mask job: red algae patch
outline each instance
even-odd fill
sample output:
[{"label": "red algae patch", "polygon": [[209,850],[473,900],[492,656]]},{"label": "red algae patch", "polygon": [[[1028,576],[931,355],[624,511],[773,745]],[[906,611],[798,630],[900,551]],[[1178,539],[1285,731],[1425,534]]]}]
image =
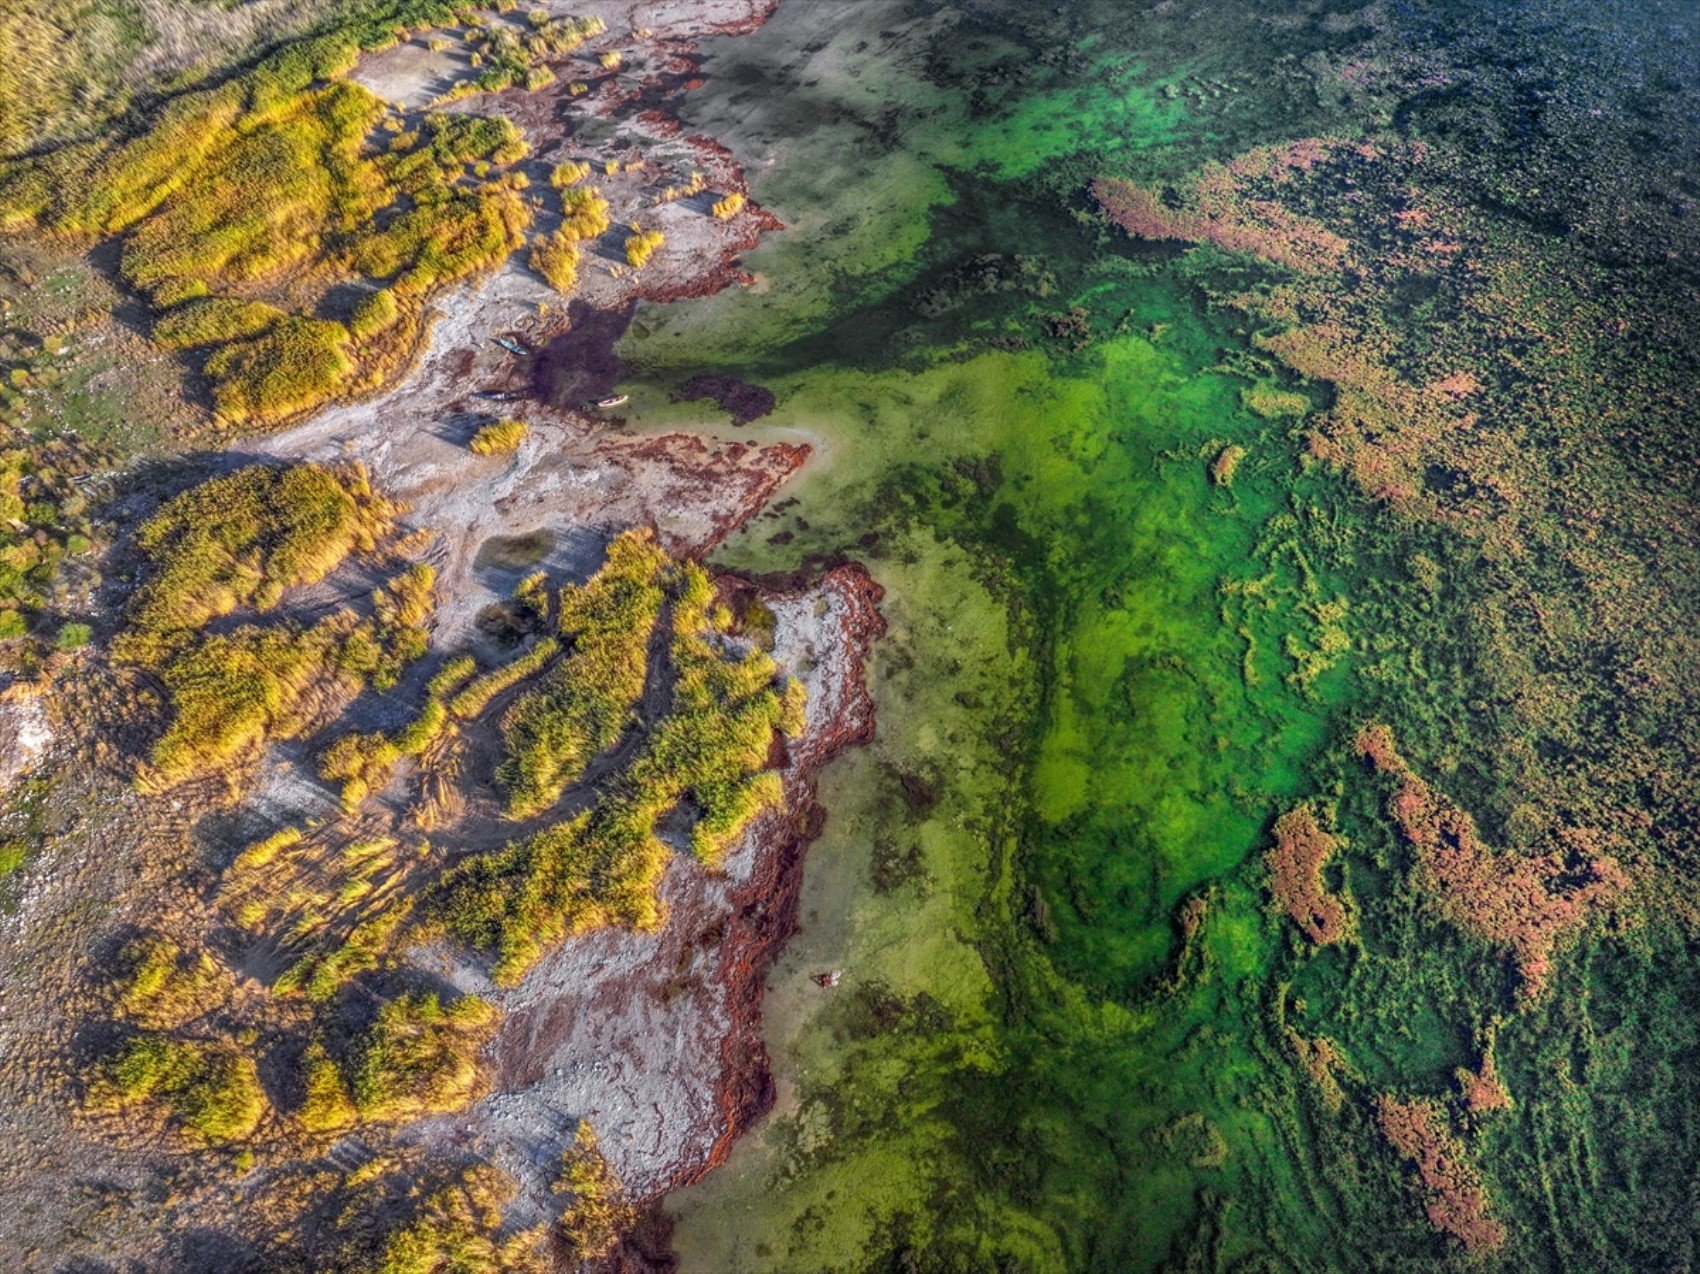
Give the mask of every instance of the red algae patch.
[{"label": "red algae patch", "polygon": [[1339,1079],[1340,1074],[1353,1075],[1349,1062],[1333,1039],[1323,1036],[1309,1039],[1288,1026],[1285,1030],[1285,1040],[1293,1051],[1300,1066],[1315,1087],[1324,1106],[1332,1114],[1340,1114],[1345,1102],[1345,1093]]},{"label": "red algae patch", "polygon": [[1573,863],[1570,855],[1521,856],[1495,852],[1482,841],[1473,819],[1418,776],[1397,750],[1389,728],[1372,724],[1357,735],[1357,748],[1378,771],[1399,780],[1388,808],[1417,853],[1417,882],[1447,920],[1487,943],[1510,946],[1520,975],[1522,996],[1532,999],[1542,991],[1551,972],[1553,954],[1561,942],[1582,928],[1593,911],[1611,904],[1627,887],[1627,877],[1614,859],[1604,854]]},{"label": "red algae patch", "polygon": [[1462,1144],[1453,1136],[1447,1116],[1438,1101],[1423,1099],[1404,1102],[1385,1095],[1376,1102],[1379,1124],[1395,1151],[1414,1166],[1426,1192],[1425,1211],[1434,1228],[1457,1239],[1468,1252],[1491,1252],[1502,1246],[1507,1235],[1503,1225],[1490,1215],[1489,1203],[1480,1176]]},{"label": "red algae patch", "polygon": [[1510,1109],[1513,1103],[1510,1093],[1499,1076],[1494,1055],[1491,1049],[1484,1054],[1479,1070],[1473,1071],[1460,1067],[1456,1073],[1465,1107],[1474,1115]]},{"label": "red algae patch", "polygon": [[[1195,244],[1208,243],[1224,250],[1249,253],[1284,266],[1301,275],[1323,274],[1339,269],[1350,253],[1347,242],[1315,221],[1292,213],[1273,201],[1248,201],[1237,198],[1239,183],[1253,175],[1265,176],[1291,167],[1274,154],[1254,153],[1235,162],[1240,168],[1211,165],[1204,170],[1193,184],[1191,208],[1171,208],[1154,192],[1119,178],[1099,177],[1090,191],[1112,221],[1132,236],[1150,240],[1176,240]],[[1326,150],[1320,149],[1300,171],[1307,171]],[[1242,167],[1254,161],[1259,169],[1267,162],[1267,172]]]},{"label": "red algae patch", "polygon": [[1322,874],[1325,866],[1343,843],[1320,826],[1313,807],[1307,802],[1278,817],[1274,825],[1275,846],[1264,856],[1276,905],[1318,946],[1336,942],[1350,935],[1353,923],[1343,901],[1328,890]]}]

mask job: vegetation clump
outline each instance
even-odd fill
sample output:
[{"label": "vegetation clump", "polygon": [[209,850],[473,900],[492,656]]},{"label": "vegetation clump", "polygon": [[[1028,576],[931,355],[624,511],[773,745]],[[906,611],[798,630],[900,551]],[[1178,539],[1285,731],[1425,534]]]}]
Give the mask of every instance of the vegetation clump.
[{"label": "vegetation clump", "polygon": [[714,202],[711,209],[712,216],[718,220],[728,220],[736,216],[746,206],[747,198],[742,192],[732,192]]},{"label": "vegetation clump", "polygon": [[591,168],[588,162],[568,160],[555,165],[550,171],[550,183],[555,189],[560,190],[575,186],[591,174]]},{"label": "vegetation clump", "polygon": [[0,449],[0,642],[14,641],[27,635],[31,621],[46,603],[65,558],[90,549],[94,532],[86,520],[87,499],[75,489],[70,474],[87,463],[87,456],[78,464],[76,453],[61,444],[28,448],[12,447]]},{"label": "vegetation clump", "polygon": [[487,456],[512,453],[517,450],[528,434],[528,426],[521,420],[509,418],[482,425],[473,435],[468,444],[468,449],[476,455]]},{"label": "vegetation clump", "polygon": [[559,635],[568,652],[540,682],[512,705],[502,723],[506,755],[497,774],[508,794],[508,815],[523,819],[553,804],[565,786],[594,756],[611,746],[630,722],[646,680],[649,641],[664,600],[662,578],[669,561],[651,538],[626,535],[611,543],[604,567],[588,583],[561,593]]},{"label": "vegetation clump", "polygon": [[226,1041],[180,1040],[153,1031],[133,1036],[103,1068],[90,1087],[90,1106],[96,1109],[119,1109],[148,1103],[162,1108],[189,1138],[216,1146],[250,1138],[270,1109],[253,1060]]},{"label": "vegetation clump", "polygon": [[351,552],[372,550],[390,527],[393,512],[357,467],[253,466],[209,481],[172,499],[143,527],[137,539],[153,570],[133,598],[127,627],[113,643],[113,657],[156,673],[170,697],[172,718],[150,757],[157,778],[168,783],[230,760],[270,736],[291,733],[299,723],[295,709],[313,685],[341,679],[392,685],[402,665],[423,653],[434,580],[429,566],[412,566],[374,593],[372,614],[363,620],[339,610],[306,629],[291,621],[204,634],[207,622],[245,606],[261,612],[275,605],[286,589],[321,580]]},{"label": "vegetation clump", "polygon": [[495,697],[543,668],[558,653],[559,643],[555,637],[544,637],[519,656],[473,679],[449,701],[449,710],[456,718],[469,719],[477,716]]},{"label": "vegetation clump", "polygon": [[607,231],[611,224],[610,206],[600,190],[593,187],[574,187],[561,190],[562,225],[557,233],[564,239],[578,241],[595,239]]},{"label": "vegetation clump", "polygon": [[1425,1211],[1436,1229],[1457,1239],[1467,1252],[1491,1252],[1503,1246],[1506,1236],[1504,1226],[1493,1217],[1479,1173],[1452,1132],[1445,1112],[1438,1102],[1421,1099],[1403,1101],[1386,1095],[1377,1100],[1377,1114],[1382,1130],[1398,1154],[1413,1165],[1426,1192]]},{"label": "vegetation clump", "polygon": [[1289,916],[1311,942],[1319,946],[1340,941],[1351,934],[1351,919],[1342,900],[1327,888],[1322,871],[1341,847],[1341,841],[1323,829],[1311,804],[1301,804],[1281,815],[1274,824],[1275,845],[1264,857],[1276,905]]},{"label": "vegetation clump", "polygon": [[1209,475],[1213,484],[1220,487],[1231,487],[1239,468],[1247,453],[1244,447],[1231,444],[1221,449],[1209,466]]},{"label": "vegetation clump", "polygon": [[535,241],[528,259],[528,266],[562,295],[571,293],[577,284],[580,255],[577,241],[563,231],[559,231]]},{"label": "vegetation clump", "polygon": [[1423,780],[1400,755],[1386,726],[1373,725],[1358,733],[1357,748],[1378,770],[1398,781],[1388,809],[1417,852],[1417,883],[1441,916],[1482,941],[1511,948],[1525,999],[1539,996],[1551,974],[1553,956],[1561,943],[1574,935],[1596,911],[1612,904],[1627,887],[1628,879],[1615,860],[1573,840],[1561,852],[1535,856],[1495,852],[1483,842],[1473,819]]},{"label": "vegetation clump", "polygon": [[532,1229],[503,1236],[501,1206],[504,1192],[497,1169],[484,1166],[465,1172],[462,1179],[428,1194],[410,1220],[387,1235],[372,1267],[378,1274],[453,1274],[500,1270],[512,1274],[541,1274],[546,1267],[538,1253],[540,1234]]},{"label": "vegetation clump", "polygon": [[[468,164],[509,165],[524,155],[524,141],[510,120],[431,115],[422,134],[400,134],[388,150],[372,152],[366,142],[389,109],[369,91],[340,76],[352,62],[353,45],[329,39],[295,45],[243,77],[174,98],[147,131],[129,141],[64,152],[19,166],[0,187],[0,216],[64,233],[121,237],[120,272],[155,306],[159,341],[169,349],[199,350],[219,418],[231,424],[270,423],[342,393],[374,385],[401,357],[424,318],[420,298],[430,289],[494,264],[516,247],[530,214],[509,174],[475,182],[464,180]],[[363,277],[392,284],[371,293],[344,322],[317,315],[323,300],[339,285]]]},{"label": "vegetation clump", "polygon": [[627,262],[634,269],[643,267],[650,259],[654,252],[664,244],[666,236],[659,230],[636,230],[627,238],[624,249]]},{"label": "vegetation clump", "polygon": [[477,1054],[496,1027],[496,1011],[487,1001],[466,995],[445,1004],[432,993],[410,993],[383,1004],[374,1023],[356,1039],[351,1049],[349,1090],[354,1105],[364,1119],[379,1121],[407,1118],[430,1112],[459,1109],[472,1099],[478,1084]]},{"label": "vegetation clump", "polygon": [[[568,934],[611,924],[650,928],[662,919],[656,891],[670,851],[657,835],[658,820],[677,807],[693,812],[689,849],[704,862],[714,864],[751,819],[783,798],[779,775],[766,768],[775,730],[801,727],[801,687],[779,687],[773,660],[759,648],[739,655],[725,636],[732,617],[714,603],[713,589],[701,567],[685,562],[663,577],[673,614],[668,650],[674,675],[671,710],[650,728],[633,762],[609,781],[597,806],[549,829],[459,864],[442,878],[427,905],[429,915],[471,946],[496,952],[494,975],[502,983],[518,979],[547,946]],[[574,696],[544,699],[514,718],[515,755],[529,758],[508,771],[528,810],[533,790],[546,800],[568,756],[578,756],[612,727],[611,700],[586,702]],[[641,567],[630,587],[581,593],[578,602],[609,606],[629,601],[653,557],[644,537],[636,537],[612,562]],[[530,761],[531,713],[546,723],[557,711],[562,724],[555,735],[577,751],[542,750]],[[609,647],[627,687],[636,682],[630,647]],[[552,778],[548,787],[527,787],[539,767]],[[568,604],[564,626],[585,625]]]},{"label": "vegetation clump", "polygon": [[156,1030],[173,1030],[217,1007],[228,995],[229,979],[206,951],[185,951],[177,942],[157,933],[134,941],[120,955],[124,970],[115,987],[115,1009],[120,1016],[140,1026]]},{"label": "vegetation clump", "polygon": [[637,1210],[626,1196],[621,1180],[601,1151],[595,1131],[587,1119],[578,1122],[572,1145],[564,1153],[562,1174],[554,1190],[571,1196],[558,1227],[576,1260],[583,1262],[600,1260],[608,1255],[637,1220]]},{"label": "vegetation clump", "polygon": [[203,483],[169,500],[142,528],[136,541],[152,572],[130,603],[128,631],[114,645],[115,656],[150,667],[158,667],[165,655],[180,647],[210,620],[243,607],[269,610],[287,589],[321,580],[352,552],[372,550],[393,519],[393,507],[373,491],[363,468],[303,464],[290,466],[253,465]]}]

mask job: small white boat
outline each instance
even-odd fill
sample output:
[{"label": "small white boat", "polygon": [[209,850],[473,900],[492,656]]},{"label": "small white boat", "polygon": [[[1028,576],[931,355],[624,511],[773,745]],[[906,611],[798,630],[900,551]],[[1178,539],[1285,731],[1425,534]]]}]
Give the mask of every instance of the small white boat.
[{"label": "small white boat", "polygon": [[603,398],[597,401],[595,405],[599,408],[610,408],[619,406],[625,404],[629,399],[628,395],[622,394]]}]

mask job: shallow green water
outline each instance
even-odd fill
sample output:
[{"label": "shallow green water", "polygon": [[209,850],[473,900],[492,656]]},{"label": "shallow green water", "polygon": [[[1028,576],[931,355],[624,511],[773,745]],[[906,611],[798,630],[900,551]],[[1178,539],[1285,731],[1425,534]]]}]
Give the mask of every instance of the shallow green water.
[{"label": "shallow green water", "polygon": [[[1260,862],[1273,816],[1300,798],[1338,799],[1356,850],[1350,884],[1366,909],[1401,889],[1374,793],[1341,781],[1344,738],[1365,713],[1417,702],[1412,729],[1467,737],[1471,677],[1446,616],[1453,583],[1424,598],[1405,565],[1414,548],[1336,479],[1301,462],[1295,419],[1259,419],[1240,395],[1279,371],[1249,356],[1246,334],[1204,309],[1188,261],[1108,237],[1081,213],[1083,181],[1104,164],[1160,179],[1253,142],[1315,132],[1339,109],[1273,75],[1252,14],[1187,25],[1082,2],[1043,26],[1013,3],[961,22],[927,5],[789,0],[761,33],[709,46],[709,87],[689,100],[690,124],[726,140],[751,166],[754,195],[792,225],[751,258],[757,289],[641,313],[622,352],[636,370],[632,401],[642,427],[701,421],[702,404],[670,405],[669,389],[705,368],[768,385],[779,407],[745,436],[809,438],[819,449],[782,514],[762,518],[721,552],[724,565],[766,572],[845,552],[867,562],[885,589],[890,630],[871,663],[880,738],[832,768],[821,788],[831,819],[808,859],[801,932],[774,973],[767,1009],[780,1106],[717,1173],[670,1204],[687,1270],[1159,1268],[1430,1268],[1445,1252],[1362,1110],[1325,1119],[1278,1041],[1289,1012],[1345,1041],[1367,1085],[1442,1091],[1504,973],[1403,909],[1356,954],[1308,958],[1270,910]],[[1229,445],[1246,449],[1231,486],[1212,483],[1208,466]],[[1176,916],[1187,899],[1206,899],[1204,924],[1186,945]],[[1338,38],[1320,11],[1284,53]],[[1505,1209],[1552,1207],[1552,1188],[1532,1188]],[[848,971],[830,993],[807,976],[829,966]]]}]

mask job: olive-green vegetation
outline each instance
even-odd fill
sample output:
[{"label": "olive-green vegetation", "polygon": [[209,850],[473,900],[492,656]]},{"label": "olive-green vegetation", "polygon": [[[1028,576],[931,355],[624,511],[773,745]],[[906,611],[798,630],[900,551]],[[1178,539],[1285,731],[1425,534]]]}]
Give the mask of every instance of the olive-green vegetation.
[{"label": "olive-green vegetation", "polygon": [[335,1132],[352,1126],[359,1120],[359,1113],[352,1100],[340,1066],[327,1052],[322,1042],[316,1039],[309,1047],[301,1062],[305,1095],[297,1116],[306,1132],[317,1134]]},{"label": "olive-green vegetation", "polygon": [[588,583],[561,591],[558,630],[566,654],[506,712],[502,724],[506,754],[497,774],[507,793],[509,816],[522,819],[549,807],[595,756],[610,747],[634,718],[634,709],[645,687],[649,644],[665,598],[663,576],[671,564],[652,539],[627,534],[611,543],[605,564]]},{"label": "olive-green vegetation", "polygon": [[171,97],[221,79],[268,48],[278,49],[259,61],[256,86],[270,92],[288,91],[325,47],[378,48],[393,44],[403,27],[429,27],[456,18],[456,5],[439,0],[307,0],[289,5],[175,7],[162,11],[135,0],[19,0],[0,10],[0,159],[88,146],[87,138],[146,122]]},{"label": "olive-green vegetation", "polygon": [[150,1104],[163,1110],[188,1138],[217,1146],[250,1138],[270,1109],[253,1060],[229,1042],[217,1040],[181,1040],[153,1032],[135,1035],[100,1069],[90,1085],[89,1104],[93,1109],[119,1109]]},{"label": "olive-green vegetation", "polygon": [[270,934],[288,964],[273,982],[273,991],[285,995],[299,993],[312,1003],[329,1003],[351,979],[380,967],[389,954],[411,912],[410,882],[421,863],[417,845],[405,845],[390,835],[351,835],[332,827],[305,832],[292,826],[244,851],[228,871],[219,894],[223,911],[252,938]]},{"label": "olive-green vegetation", "polygon": [[564,1153],[561,1176],[554,1190],[571,1196],[559,1222],[559,1230],[577,1261],[594,1261],[606,1257],[637,1220],[637,1210],[626,1196],[620,1178],[602,1154],[595,1130],[588,1120],[579,1121],[572,1143]]},{"label": "olive-green vegetation", "polygon": [[[692,562],[669,567],[646,535],[631,533],[611,546],[606,574],[563,596],[561,633],[568,642],[581,642],[585,662],[574,672],[579,647],[570,646],[558,679],[515,707],[506,725],[511,756],[503,771],[519,813],[549,804],[573,774],[617,737],[643,684],[647,628],[664,603],[672,608],[667,647],[672,679],[670,708],[644,732],[634,760],[601,785],[602,798],[593,808],[551,828],[457,864],[436,887],[427,911],[461,940],[494,953],[498,981],[515,981],[553,941],[569,934],[613,923],[652,928],[662,918],[655,892],[670,851],[657,835],[658,819],[683,803],[695,816],[689,843],[695,855],[712,864],[750,819],[782,797],[780,779],[765,766],[776,729],[798,727],[800,689],[780,688],[772,658],[757,648],[741,655],[725,641],[730,617],[713,605],[713,589],[705,572]],[[633,624],[645,642],[632,640]]]},{"label": "olive-green vegetation", "polygon": [[486,1166],[467,1172],[461,1180],[430,1193],[419,1206],[414,1216],[387,1236],[375,1261],[364,1267],[374,1274],[457,1274],[499,1270],[514,1274],[541,1274],[547,1267],[537,1250],[542,1235],[535,1230],[503,1235],[500,1206],[506,1192],[503,1180],[494,1168]]},{"label": "olive-green vegetation", "polygon": [[531,31],[522,31],[508,24],[477,25],[468,30],[466,41],[473,49],[481,72],[473,79],[459,82],[438,99],[440,105],[480,93],[497,92],[517,85],[529,91],[554,82],[554,72],[544,63],[546,59],[566,56],[607,29],[601,17],[551,16],[542,12],[531,15]]},{"label": "olive-green vegetation", "polygon": [[[388,148],[373,150],[368,142],[389,109],[366,89],[340,77],[352,64],[358,45],[352,38],[328,37],[291,46],[240,77],[174,97],[138,137],[55,151],[0,172],[0,219],[71,234],[121,237],[120,271],[155,307],[161,344],[199,352],[219,418],[237,424],[272,422],[341,393],[370,388],[398,363],[421,327],[424,297],[440,285],[493,265],[517,247],[529,217],[517,173],[468,179],[467,164],[510,165],[526,153],[522,136],[507,118],[432,115],[418,132],[392,135]],[[331,290],[357,277],[387,284],[342,319],[318,312]],[[276,305],[252,297],[256,288],[277,293]]]},{"label": "olive-green vegetation", "polygon": [[225,972],[206,951],[185,951],[177,942],[154,933],[129,944],[119,958],[124,970],[115,987],[115,1009],[118,1015],[143,1027],[155,1030],[173,1030],[215,1008],[228,995],[229,979]]},{"label": "olive-green vegetation", "polygon": [[567,160],[557,164],[552,169],[550,175],[550,184],[557,189],[564,189],[576,185],[590,175],[591,169],[588,162]]},{"label": "olive-green vegetation", "polygon": [[289,588],[318,582],[352,553],[371,551],[394,517],[390,504],[373,491],[363,468],[304,464],[289,466],[253,465],[202,483],[171,499],[141,527],[136,544],[148,559],[149,577],[130,599],[128,630],[114,644],[115,656],[154,668],[187,642],[211,620],[241,608],[270,609]]},{"label": "olive-green vegetation", "polygon": [[49,601],[59,569],[66,556],[89,552],[94,532],[86,520],[87,502],[71,481],[71,474],[93,459],[63,445],[54,447],[10,447],[0,451],[0,643],[26,636],[30,623]]},{"label": "olive-green vegetation", "polygon": [[372,550],[389,528],[393,512],[358,467],[255,466],[204,483],[172,499],[139,531],[137,544],[148,560],[149,576],[132,598],[127,625],[111,645],[114,658],[155,673],[167,691],[172,719],[150,755],[156,781],[171,782],[245,754],[267,737],[287,736],[304,723],[295,710],[310,687],[328,682],[392,684],[404,664],[424,653],[424,621],[432,604],[433,571],[426,565],[411,566],[374,592],[368,618],[340,609],[309,627],[287,619],[264,625],[248,623],[223,632],[203,632],[209,621],[244,608],[259,613],[275,606],[287,589],[319,581],[353,552]]},{"label": "olive-green vegetation", "polygon": [[504,419],[480,426],[468,442],[468,449],[476,455],[487,456],[512,453],[517,450],[527,435],[528,427],[524,421],[513,419]]},{"label": "olive-green vegetation", "polygon": [[611,224],[609,204],[599,189],[592,187],[574,187],[561,190],[560,200],[563,220],[558,232],[563,240],[580,241],[594,239],[606,232]]},{"label": "olive-green vegetation", "polygon": [[489,1003],[474,996],[463,996],[444,1004],[435,993],[408,993],[387,1002],[379,1009],[376,1020],[351,1045],[348,1068],[349,1094],[362,1119],[378,1121],[412,1118],[424,1113],[462,1108],[474,1096],[478,1079],[477,1054],[496,1027],[496,1011]]},{"label": "olive-green vegetation", "polygon": [[449,709],[454,716],[465,719],[476,716],[498,695],[536,672],[552,659],[560,646],[555,637],[544,637],[536,642],[527,650],[510,661],[474,678],[449,701]]}]

